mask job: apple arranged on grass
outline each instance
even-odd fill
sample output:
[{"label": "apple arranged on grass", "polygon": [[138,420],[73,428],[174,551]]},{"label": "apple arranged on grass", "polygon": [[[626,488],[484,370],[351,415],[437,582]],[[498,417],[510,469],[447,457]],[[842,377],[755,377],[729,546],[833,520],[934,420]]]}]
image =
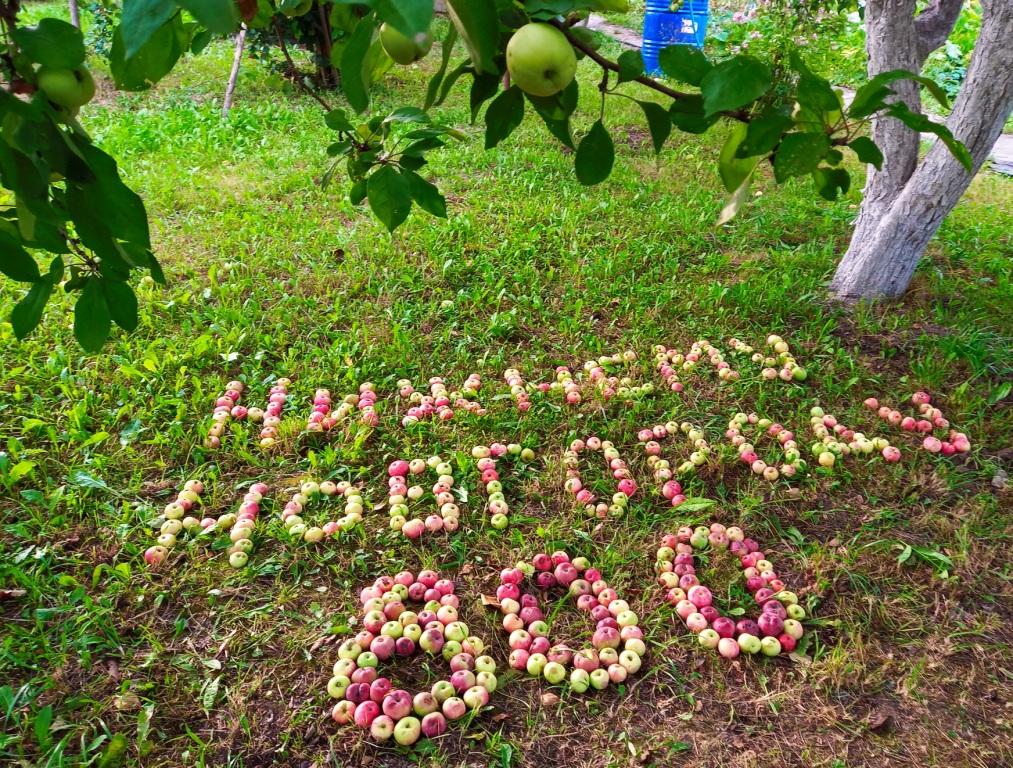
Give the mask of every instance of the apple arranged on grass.
[{"label": "apple arranged on grass", "polygon": [[410,380],[402,379],[397,382],[400,397],[408,401],[410,405],[401,421],[403,427],[409,427],[425,419],[436,419],[440,421],[448,421],[454,418],[454,408],[461,409],[479,416],[487,415],[487,410],[475,399],[482,385],[481,377],[476,373],[472,373],[466,380],[460,391],[449,391],[442,377],[430,377],[430,395],[424,395],[415,389]]},{"label": "apple arranged on grass", "polygon": [[195,513],[200,502],[199,497],[204,491],[204,484],[197,480],[189,480],[174,502],[167,505],[163,513],[165,518],[156,547],[149,548],[145,553],[145,561],[150,565],[157,565],[164,560],[170,550],[177,542],[177,536],[183,533],[195,533],[210,537],[223,531],[228,534],[231,543],[226,551],[231,567],[244,568],[254,548],[253,536],[260,508],[260,503],[269,490],[267,485],[259,482],[252,484],[240,503],[237,512],[221,514],[218,519],[208,516],[198,519]]},{"label": "apple arranged on grass", "polygon": [[732,336],[727,343],[730,348],[736,353],[747,354],[751,354],[754,352],[754,348],[750,345]]},{"label": "apple arranged on grass", "polygon": [[511,81],[527,94],[539,97],[551,97],[566,88],[574,79],[577,67],[576,53],[561,31],[547,24],[539,23],[529,23],[518,29],[509,40],[506,51],[506,61]]},{"label": "apple arranged on grass", "polygon": [[[590,689],[600,690],[612,683],[620,683],[640,670],[646,649],[638,617],[603,579],[601,573],[582,557],[571,559],[566,552],[556,551],[550,555],[542,553],[501,572],[496,598],[502,618],[502,626],[509,634],[510,668],[545,678],[550,684],[561,684],[568,675],[570,689],[580,694]],[[553,643],[549,638],[550,630],[538,596],[523,589],[530,582],[544,594],[561,589],[574,599],[578,608],[589,614],[595,625],[590,644],[576,650],[563,643]]]},{"label": "apple arranged on grass", "polygon": [[317,389],[314,395],[311,411],[307,419],[306,430],[312,432],[328,432],[339,423],[349,418],[358,407],[360,413],[360,420],[364,425],[376,427],[379,423],[379,417],[375,410],[376,393],[372,383],[366,382],[359,386],[359,392],[345,395],[337,407],[332,409],[333,404],[330,391],[326,389]]},{"label": "apple arranged on grass", "polygon": [[821,441],[811,445],[811,451],[821,465],[828,468],[833,467],[838,456],[867,455],[877,452],[887,461],[893,462],[899,460],[901,452],[882,437],[868,438],[861,432],[856,432],[837,420],[834,415],[825,413],[823,409],[817,406],[812,408],[810,421],[813,433]]},{"label": "apple arranged on grass", "polygon": [[[361,522],[366,503],[359,488],[346,481],[336,483],[332,481],[317,482],[312,480],[306,480],[297,488],[281,512],[282,524],[295,542],[300,540],[314,544],[336,537],[341,533],[349,531]],[[344,499],[344,515],[317,526],[307,522],[312,507],[324,503],[335,495]]]},{"label": "apple arranged on grass", "polygon": [[307,419],[306,430],[314,432],[323,432],[331,430],[339,421],[351,412],[352,406],[343,402],[337,411],[332,413],[332,405],[331,394],[329,390],[321,388],[316,390],[314,394],[311,411]]},{"label": "apple arranged on grass", "polygon": [[[252,539],[260,509],[260,503],[269,490],[265,483],[255,483],[250,486],[239,507],[237,513],[220,516],[217,522],[207,528],[210,532],[216,528],[228,531],[232,543],[227,552],[231,566],[238,569],[245,566],[254,548],[254,544]],[[200,524],[204,526],[206,522],[202,520]]]},{"label": "apple arranged on grass", "polygon": [[[716,649],[724,658],[735,658],[741,653],[775,656],[793,652],[804,631],[801,622],[806,616],[796,594],[788,590],[755,540],[746,537],[740,528],[713,523],[709,526],[680,527],[676,534],[665,534],[656,556],[656,571],[659,583],[665,591],[665,598],[704,648]],[[740,559],[746,588],[761,609],[758,619],[742,618],[737,621],[721,615],[714,605],[713,592],[699,581],[696,571],[695,551],[709,551],[711,563],[718,551],[725,549]]]},{"label": "apple arranged on grass", "polygon": [[185,482],[183,489],[179,491],[175,500],[167,504],[163,510],[156,544],[148,548],[144,554],[145,563],[151,566],[159,566],[167,558],[169,551],[175,547],[183,534],[200,532],[200,522],[195,515],[201,502],[200,498],[204,491],[204,484],[201,480],[192,479]]},{"label": "apple arranged on grass", "polygon": [[82,65],[74,69],[58,67],[41,66],[36,74],[38,87],[45,95],[48,100],[74,113],[82,106],[91,101],[95,94],[96,90],[94,79],[86,66]]},{"label": "apple arranged on grass", "polygon": [[[331,717],[340,724],[353,723],[379,741],[392,740],[408,747],[423,737],[435,737],[446,731],[448,721],[459,720],[469,712],[482,711],[497,686],[496,661],[485,653],[485,642],[473,635],[458,615],[459,600],[453,582],[425,569],[416,575],[408,571],[379,578],[360,592],[362,630],[340,644],[326,692],[337,701],[331,710]],[[441,657],[450,665],[451,677],[437,681],[430,689],[414,693],[394,687],[392,680],[380,674],[382,663],[409,659],[421,654],[433,658]],[[408,601],[423,604],[418,612],[408,609]]]},{"label": "apple arranged on grass", "polygon": [[472,448],[471,455],[476,461],[476,467],[480,474],[480,479],[487,495],[487,509],[492,527],[498,530],[505,529],[509,524],[509,507],[506,501],[498,468],[498,460],[507,455],[518,457],[522,462],[529,462],[535,459],[534,450],[523,448],[518,444],[506,444],[494,442],[487,446],[481,445]]},{"label": "apple arranged on grass", "polygon": [[[563,465],[566,471],[565,490],[575,496],[576,501],[583,506],[586,513],[603,518],[609,515],[616,516],[625,515],[629,500],[637,492],[637,485],[628,466],[612,443],[591,435],[585,440],[578,439],[573,441],[563,456]],[[616,490],[611,499],[611,504],[603,502],[596,503],[596,495],[584,484],[579,467],[580,454],[586,450],[601,452],[616,483]]]},{"label": "apple arranged on grass", "polygon": [[572,406],[577,406],[582,402],[582,397],[579,384],[567,366],[557,366],[554,373],[554,379],[550,382],[541,382],[534,388],[539,392],[546,395],[561,394],[565,403]]},{"label": "apple arranged on grass", "polygon": [[516,404],[518,411],[523,412],[530,410],[531,403],[526,383],[517,368],[508,368],[504,373],[504,379],[506,383],[510,388],[512,397]]},{"label": "apple arranged on grass", "polygon": [[689,351],[684,354],[673,348],[667,348],[663,345],[655,345],[654,350],[656,368],[664,380],[669,390],[678,393],[684,391],[684,385],[680,378],[680,372],[690,374],[697,370],[698,364],[705,355],[716,371],[719,379],[724,382],[734,382],[740,378],[740,374],[732,368],[718,349],[705,339],[701,339],[692,343]]},{"label": "apple arranged on grass", "polygon": [[[461,510],[452,491],[454,486],[453,465],[435,454],[427,460],[415,459],[410,461],[401,459],[393,461],[388,468],[388,507],[391,530],[400,532],[410,539],[417,540],[424,534],[442,531],[452,533],[459,529]],[[409,480],[424,473],[430,469],[436,473],[437,479],[431,489],[437,510],[424,518],[411,516],[411,505],[420,505],[427,491],[419,484],[408,485]]]},{"label": "apple arranged on grass", "polygon": [[433,38],[428,31],[418,34],[413,37],[408,37],[387,23],[382,23],[379,35],[381,44],[384,50],[392,60],[401,65],[411,64],[425,57],[429,52],[433,43]]},{"label": "apple arranged on grass", "polygon": [[779,379],[786,382],[797,382],[806,381],[807,373],[805,369],[797,364],[796,359],[791,355],[789,345],[780,336],[771,334],[766,340],[766,344],[773,352],[775,356],[765,356],[760,353],[754,353],[752,357],[753,362],[760,363],[765,367],[761,370],[761,378],[765,380],[772,380]]},{"label": "apple arranged on grass", "polygon": [[661,457],[662,447],[660,441],[672,435],[685,434],[692,450],[687,460],[681,463],[675,472],[680,476],[692,475],[701,466],[707,463],[713,453],[704,435],[703,429],[689,422],[678,423],[670,421],[665,424],[639,430],[638,438],[644,445],[648,465],[652,470],[662,495],[674,507],[680,506],[686,499],[681,485],[674,477],[670,462]]},{"label": "apple arranged on grass", "polygon": [[278,438],[280,434],[279,430],[283,410],[288,398],[287,388],[292,383],[286,378],[279,378],[270,390],[267,406],[263,409],[262,426],[260,433],[260,446],[264,449],[270,449],[276,446]]},{"label": "apple arranged on grass", "polygon": [[583,368],[588,377],[595,385],[603,400],[609,401],[615,398],[625,403],[632,403],[654,393],[654,385],[650,382],[640,385],[635,384],[631,377],[614,375],[621,372],[623,367],[636,362],[637,356],[634,350],[628,349],[622,353],[601,356],[596,359],[585,361]]},{"label": "apple arranged on grass", "polygon": [[[940,453],[945,456],[969,452],[972,446],[966,434],[950,428],[950,423],[941,410],[931,404],[931,396],[922,390],[911,395],[911,403],[917,407],[920,418],[904,417],[901,412],[880,404],[876,398],[867,398],[864,402],[867,408],[876,412],[879,417],[894,426],[899,426],[906,431],[925,435],[922,441],[922,447],[931,453]],[[936,429],[949,430],[945,440],[940,440],[931,433]],[[888,461],[900,460],[899,450],[895,458],[884,456]]]},{"label": "apple arranged on grass", "polygon": [[244,389],[244,385],[241,381],[235,380],[227,384],[225,390],[216,400],[212,417],[214,421],[208,431],[206,446],[214,450],[221,446],[221,439],[224,435],[226,424],[233,418],[240,420],[247,418],[248,414],[247,409],[239,404]]},{"label": "apple arranged on grass", "polygon": [[668,348],[663,345],[655,345],[653,349],[655,358],[656,368],[663,379],[667,388],[673,392],[680,393],[684,390],[684,386],[679,377],[679,368],[672,362],[675,356],[680,354],[677,350]]},{"label": "apple arranged on grass", "polygon": [[[768,419],[759,417],[756,413],[746,414],[739,411],[729,423],[725,435],[738,452],[740,460],[747,464],[753,472],[770,482],[775,482],[781,477],[790,478],[805,471],[807,467],[806,462],[800,457],[799,448],[793,432]],[[783,455],[783,462],[779,465],[769,464],[759,458],[754,444],[747,441],[744,430],[759,434],[764,433],[778,443]]]}]

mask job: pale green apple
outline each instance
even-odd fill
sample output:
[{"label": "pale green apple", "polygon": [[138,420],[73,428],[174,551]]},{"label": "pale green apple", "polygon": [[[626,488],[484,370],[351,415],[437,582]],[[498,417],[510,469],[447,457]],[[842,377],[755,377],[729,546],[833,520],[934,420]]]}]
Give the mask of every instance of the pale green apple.
[{"label": "pale green apple", "polygon": [[506,54],[507,66],[513,83],[530,95],[544,97],[552,96],[567,87],[574,78],[577,65],[576,54],[564,34],[554,27],[540,23],[529,23],[516,31],[508,43]]},{"label": "pale green apple", "polygon": [[380,29],[380,41],[384,50],[396,63],[404,65],[411,64],[425,57],[431,49],[433,42],[431,34],[427,32],[417,35],[413,38],[409,38],[393,27],[384,22]]},{"label": "pale green apple", "polygon": [[37,78],[38,86],[50,101],[62,107],[73,110],[82,106],[91,100],[95,94],[95,83],[89,70],[83,66],[76,69],[58,68],[42,66],[38,69]]}]

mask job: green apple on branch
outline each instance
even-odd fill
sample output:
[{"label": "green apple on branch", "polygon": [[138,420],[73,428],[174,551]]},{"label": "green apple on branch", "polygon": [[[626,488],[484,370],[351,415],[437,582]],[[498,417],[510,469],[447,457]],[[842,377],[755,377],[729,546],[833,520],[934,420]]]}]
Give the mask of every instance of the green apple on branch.
[{"label": "green apple on branch", "polygon": [[380,26],[379,36],[382,47],[394,62],[404,65],[411,64],[425,57],[432,48],[433,40],[428,30],[410,37],[402,33],[387,22]]},{"label": "green apple on branch", "polygon": [[37,71],[38,87],[51,102],[68,109],[74,110],[86,104],[94,97],[96,90],[95,82],[89,70],[83,65],[73,69],[43,66]]},{"label": "green apple on branch", "polygon": [[517,30],[510,39],[506,49],[506,62],[511,79],[522,91],[533,96],[548,97],[557,94],[573,81],[577,68],[577,59],[573,48],[562,32],[552,26],[542,23],[530,23]]}]

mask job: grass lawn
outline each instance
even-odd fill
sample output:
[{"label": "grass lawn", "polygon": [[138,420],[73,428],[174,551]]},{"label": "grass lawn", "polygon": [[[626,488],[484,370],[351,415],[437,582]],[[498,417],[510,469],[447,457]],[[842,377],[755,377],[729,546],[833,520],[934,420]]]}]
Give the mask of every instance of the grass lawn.
[{"label": "grass lawn", "polygon": [[[1010,269],[1013,182],[985,172],[941,229],[903,302],[849,311],[825,304],[825,284],[846,245],[859,194],[832,205],[815,200],[806,182],[777,188],[768,177],[751,205],[727,228],[713,227],[722,203],[715,166],[723,129],[703,138],[676,134],[655,163],[640,107],[624,99],[610,100],[607,120],[620,129],[616,170],[601,188],[580,187],[571,160],[532,119],[495,151],[482,151],[481,127],[431,162],[451,213],[447,222],[416,213],[393,237],[344,197],[342,183],[320,190],[329,137],[318,106],[245,60],[232,115],[219,117],[232,46],[218,42],[149,95],[120,95],[106,87],[81,120],[147,202],[167,287],[141,286],[141,326],[130,336],[118,331],[102,355],[84,356],[72,339],[70,301],[56,301],[32,339],[18,344],[8,323],[0,325],[0,588],[26,591],[0,605],[0,764],[93,765],[122,747],[129,766],[819,766],[1000,766],[1013,764],[1011,494],[991,482],[1013,459],[1013,273]],[[521,674],[503,671],[490,710],[413,749],[374,746],[359,730],[330,721],[326,683],[363,588],[379,575],[430,567],[456,580],[463,620],[490,644],[502,673],[509,650],[496,613],[479,600],[495,591],[500,568],[559,547],[589,558],[641,618],[649,647],[642,672],[602,693],[576,695]],[[699,648],[654,583],[653,561],[662,533],[713,520],[747,529],[811,612],[807,645],[794,659],[723,658]],[[710,509],[680,513],[659,499],[636,430],[672,419],[700,424],[727,458],[726,423],[736,411],[754,411],[789,426],[809,446],[809,409],[817,404],[857,428],[887,437],[905,452],[898,465],[853,457],[792,483],[769,484],[732,459],[707,467],[687,484],[687,495],[715,500]],[[489,440],[519,441],[539,454],[528,470],[503,477],[512,512],[508,530],[492,530],[473,473],[458,480],[471,494],[458,532],[409,541],[386,530],[385,468],[394,457],[455,456]],[[271,485],[248,568],[229,568],[224,535],[208,546],[183,540],[159,570],[143,564],[163,507],[190,477],[205,481],[204,510],[229,512],[252,481]],[[662,390],[650,349],[738,337],[760,347],[768,333],[782,334],[810,375],[802,385],[760,381],[758,365],[725,351],[743,378],[723,385],[705,365],[680,397]],[[535,397],[531,412],[518,415],[502,376],[513,365],[531,382],[549,379],[554,367],[631,348],[640,355],[629,375],[660,390],[633,405],[587,398],[578,409]],[[562,454],[570,440],[592,434],[613,440],[642,486],[623,518],[589,519],[563,490]],[[292,544],[280,523],[281,491],[308,477],[360,480],[372,505],[360,527],[325,545]],[[234,422],[217,453],[203,447],[215,398],[231,378],[244,379],[252,406],[281,375],[294,380],[278,451],[261,452],[251,429]],[[931,455],[861,406],[868,395],[896,405],[922,387],[972,441],[972,453],[951,460]],[[395,381],[409,377],[421,390],[434,374],[458,385],[472,372],[481,374],[487,414],[403,430]],[[377,385],[381,425],[313,441],[300,432],[317,386],[342,395],[368,379]],[[421,101],[434,58],[391,72],[377,107]],[[583,129],[597,117],[593,71],[581,65]],[[418,664],[393,674],[403,685],[447,674],[442,663]],[[467,125],[467,95],[461,88],[437,114],[453,125]],[[575,643],[588,630],[567,611],[557,621]],[[0,281],[0,315],[6,317],[21,291]],[[730,569],[711,586],[734,603]]]}]

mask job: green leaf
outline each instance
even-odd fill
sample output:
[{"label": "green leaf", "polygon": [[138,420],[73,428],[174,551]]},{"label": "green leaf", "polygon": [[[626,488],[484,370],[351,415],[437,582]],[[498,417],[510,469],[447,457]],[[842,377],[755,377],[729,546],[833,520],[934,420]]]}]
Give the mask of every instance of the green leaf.
[{"label": "green leaf", "polygon": [[205,713],[209,713],[213,707],[219,691],[221,676],[208,679],[202,687],[200,697],[201,705]]},{"label": "green leaf", "polygon": [[885,112],[889,115],[898,119],[910,128],[921,133],[930,133],[936,135],[949,149],[953,155],[969,173],[973,173],[974,161],[965,145],[954,137],[948,128],[943,124],[934,122],[922,114],[913,112],[902,102],[891,103]]},{"label": "green leaf", "polygon": [[125,47],[125,57],[129,59],[135,55],[148,41],[177,11],[177,5],[171,0],[124,0],[122,5],[121,22],[118,30],[121,34]]},{"label": "green leaf", "polygon": [[411,196],[417,205],[430,214],[442,218],[447,218],[445,197],[439,192],[437,187],[412,170],[402,172],[407,179]]},{"label": "green leaf", "polygon": [[116,768],[122,764],[126,756],[129,747],[126,737],[122,734],[118,733],[113,735],[102,754],[97,765],[100,768]]},{"label": "green leaf", "polygon": [[815,170],[830,148],[829,138],[825,134],[802,132],[796,132],[785,135],[781,142],[774,159],[775,178],[779,184],[792,177],[808,174]]},{"label": "green leaf", "polygon": [[397,169],[389,165],[383,165],[367,179],[367,195],[370,207],[379,220],[392,232],[405,221],[411,209],[412,199],[408,181]]},{"label": "green leaf", "polygon": [[737,152],[737,157],[763,156],[767,154],[777,146],[785,132],[794,124],[791,118],[779,112],[770,112],[752,121],[748,124],[745,138],[739,146]]},{"label": "green leaf", "polygon": [[10,320],[17,340],[23,340],[37,327],[41,320],[45,306],[53,290],[53,285],[45,280],[35,283],[23,298],[16,304],[11,313]]},{"label": "green leaf", "polygon": [[832,112],[840,110],[841,105],[837,94],[827,80],[812,73],[797,52],[793,51],[790,56],[793,68],[799,73],[797,96],[799,104],[817,113]]},{"label": "green leaf", "polygon": [[423,108],[426,110],[430,109],[437,101],[440,88],[445,76],[447,69],[458,34],[455,26],[451,24],[448,28],[447,34],[442,43],[441,50],[442,54],[440,67],[430,80],[427,89],[426,97]]},{"label": "green leaf", "polygon": [[69,23],[59,19],[46,17],[40,20],[36,26],[13,28],[13,37],[23,53],[34,62],[47,67],[75,69],[85,63],[85,47],[81,31]]},{"label": "green leaf", "polygon": [[90,488],[93,490],[107,490],[110,488],[101,477],[96,477],[80,467],[76,467],[67,473],[67,480],[70,484],[80,488]]},{"label": "green leaf", "polygon": [[148,89],[171,71],[174,65],[187,49],[189,41],[180,14],[176,14],[151,34],[146,43],[128,58],[123,37],[123,23],[119,26],[114,34],[110,56],[110,69],[117,88],[129,91],[139,91]]},{"label": "green leaf", "polygon": [[612,139],[600,118],[594,124],[589,132],[583,137],[578,146],[575,159],[575,168],[578,181],[585,186],[595,185],[605,180],[611,173],[614,163],[614,145]]},{"label": "green leaf", "polygon": [[109,279],[103,279],[101,283],[112,320],[123,329],[129,332],[136,329],[138,322],[138,304],[136,296],[130,285],[125,282]]},{"label": "green leaf", "polygon": [[204,51],[213,39],[214,33],[210,30],[205,28],[197,32],[192,38],[189,50],[190,54],[198,55]]},{"label": "green leaf", "polygon": [[407,37],[411,38],[421,33],[428,32],[432,21],[434,4],[432,0],[376,0],[373,4],[379,18],[393,27]]},{"label": "green leaf", "polygon": [[713,67],[701,50],[693,46],[685,45],[674,45],[662,49],[659,53],[659,66],[666,75],[675,80],[699,87],[704,77]]},{"label": "green leaf", "polygon": [[678,507],[682,512],[686,513],[702,511],[714,507],[718,503],[714,500],[703,497],[689,497]]},{"label": "green leaf", "polygon": [[772,81],[769,66],[753,57],[740,55],[725,61],[712,68],[701,80],[700,85],[703,98],[705,115],[710,116],[725,111],[737,109],[754,101],[770,89]]},{"label": "green leaf", "polygon": [[35,716],[33,722],[33,728],[36,739],[43,752],[48,750],[51,740],[50,730],[53,720],[53,712],[52,705],[47,704],[38,711]]},{"label": "green leaf", "polygon": [[[117,240],[136,245],[141,249],[150,249],[150,233],[146,210],[142,198],[121,180],[116,160],[93,144],[83,143],[78,147],[94,175],[93,181],[82,187],[86,194],[90,209],[100,218]],[[134,261],[134,266],[150,266],[150,260]],[[77,210],[73,214],[77,222]]]},{"label": "green leaf", "polygon": [[[435,101],[431,106],[439,106],[443,104],[449,94],[450,90],[460,77],[467,72],[473,72],[469,59],[465,59],[444,78],[440,86],[439,93]],[[474,115],[471,120],[474,121]]]},{"label": "green leaf", "polygon": [[461,36],[477,73],[498,74],[499,70],[496,64],[496,58],[499,52],[499,21],[496,3],[491,0],[446,0],[448,15]]},{"label": "green leaf", "polygon": [[0,229],[0,272],[15,281],[33,283],[41,279],[37,263],[33,257],[23,248],[21,244],[13,235]]},{"label": "green leaf", "polygon": [[638,101],[645,115],[652,138],[655,155],[659,154],[670,134],[672,129],[672,120],[668,111],[660,105],[654,102]]},{"label": "green leaf", "polygon": [[186,10],[204,26],[213,32],[223,34],[233,32],[238,28],[240,21],[239,9],[235,0],[174,0],[177,4]]},{"label": "green leaf", "polygon": [[474,124],[483,103],[497,94],[500,87],[500,79],[497,75],[481,74],[475,74],[473,78],[470,94],[471,123]]},{"label": "green leaf", "polygon": [[870,87],[872,84],[868,83],[858,89],[848,108],[848,116],[854,119],[863,119],[885,107],[885,100],[894,94],[893,90],[885,86]]},{"label": "green leaf", "polygon": [[944,109],[949,109],[948,99],[942,88],[931,79],[906,70],[898,69],[881,73],[875,76],[857,90],[849,108],[849,115],[858,118],[865,117],[885,107],[885,99],[895,93],[888,87],[891,83],[906,79],[914,81],[925,87]]},{"label": "green leaf", "polygon": [[844,168],[832,168],[824,166],[816,169],[812,172],[812,177],[818,193],[823,198],[830,201],[835,201],[842,195],[846,194],[850,188],[850,176]]},{"label": "green leaf", "polygon": [[536,111],[551,134],[556,138],[565,146],[572,150],[575,149],[569,117],[565,116],[559,118],[553,117],[553,109],[545,109],[537,102],[542,101],[539,97],[533,97],[526,94],[526,98],[531,102]]},{"label": "green leaf", "polygon": [[752,172],[741,182],[739,187],[729,195],[719,215],[717,225],[720,226],[733,219],[749,199],[749,191],[752,178]]},{"label": "green leaf", "polygon": [[359,205],[362,201],[366,199],[367,191],[367,180],[364,179],[356,182],[349,190],[349,199],[352,205]]},{"label": "green leaf", "polygon": [[397,108],[383,118],[382,124],[396,123],[427,123],[431,122],[430,115],[420,108],[412,106],[403,106]]},{"label": "green leaf", "polygon": [[897,559],[897,563],[901,564],[905,563],[912,555],[913,551],[912,547],[909,545],[904,545],[900,554]]},{"label": "green leaf", "polygon": [[860,136],[851,141],[848,145],[855,153],[858,159],[862,162],[872,164],[877,170],[881,169],[884,158],[881,151],[871,138],[864,136]]},{"label": "green leaf", "polygon": [[751,176],[760,159],[758,156],[748,156],[744,158],[737,157],[737,151],[747,135],[747,125],[742,123],[735,123],[721,151],[719,159],[719,172],[725,189],[729,192],[734,192],[739,189],[743,182]]},{"label": "green leaf", "polygon": [[355,128],[349,119],[344,109],[336,108],[326,114],[324,120],[328,128],[336,131],[353,132]]},{"label": "green leaf", "polygon": [[702,95],[692,94],[685,97],[674,100],[669,110],[669,114],[673,123],[679,130],[693,134],[702,134],[714,124],[719,119],[719,115],[705,116]]},{"label": "green leaf", "polygon": [[60,255],[56,255],[51,261],[47,274],[41,278],[55,286],[62,280],[65,269],[65,265],[63,259]]},{"label": "green leaf", "polygon": [[576,107],[578,95],[578,85],[575,78],[563,91],[550,97],[539,97],[525,94],[527,100],[533,107],[542,119],[549,131],[562,143],[571,149],[575,149],[569,118]]},{"label": "green leaf", "polygon": [[341,55],[341,66],[342,88],[349,103],[359,114],[369,106],[369,83],[365,70],[365,64],[376,29],[375,17],[368,15],[359,20]]},{"label": "green leaf", "polygon": [[83,349],[89,352],[99,352],[109,335],[111,320],[109,308],[99,278],[91,277],[86,280],[75,305],[74,334]]},{"label": "green leaf", "polygon": [[635,80],[644,74],[644,66],[640,50],[626,50],[618,56],[617,63],[619,67],[618,78],[618,84]]},{"label": "green leaf", "polygon": [[513,86],[507,90],[502,92],[490,103],[485,115],[486,126],[485,143],[485,149],[490,149],[496,146],[511,134],[522,121],[524,114],[524,94],[517,86]]}]

